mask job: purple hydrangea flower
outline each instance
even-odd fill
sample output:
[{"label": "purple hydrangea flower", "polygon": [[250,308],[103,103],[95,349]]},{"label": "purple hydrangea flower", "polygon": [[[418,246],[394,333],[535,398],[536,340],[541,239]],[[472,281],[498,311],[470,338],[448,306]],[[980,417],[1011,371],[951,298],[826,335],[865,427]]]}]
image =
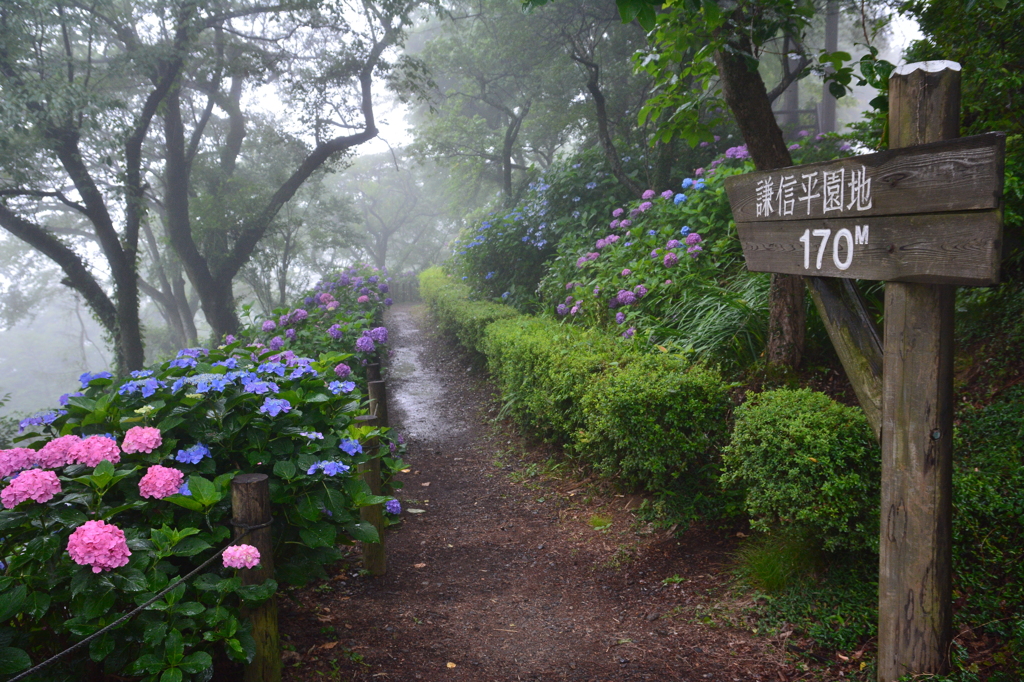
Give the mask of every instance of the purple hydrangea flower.
[{"label": "purple hydrangea flower", "polygon": [[677,264],[678,260],[678,256],[673,252],[669,252],[664,256],[663,263],[665,267],[672,267]]},{"label": "purple hydrangea flower", "polygon": [[402,509],[400,502],[396,499],[390,499],[385,504],[385,510],[389,513],[394,515],[398,515],[401,513]]},{"label": "purple hydrangea flower", "polygon": [[701,236],[697,233],[691,233],[686,236],[685,241],[687,245],[691,246],[699,243],[703,241]]},{"label": "purple hydrangea flower", "polygon": [[638,207],[638,212],[644,212],[648,210],[653,207],[653,203],[649,201],[643,201]]},{"label": "purple hydrangea flower", "polygon": [[691,257],[696,258],[697,254],[699,254],[704,249],[699,245],[693,245],[687,248],[687,252]]},{"label": "purple hydrangea flower", "polygon": [[671,239],[666,243],[665,248],[668,249],[672,249],[680,247],[682,245],[681,242],[675,239]]},{"label": "purple hydrangea flower", "polygon": [[335,324],[328,328],[327,333],[331,338],[335,340],[339,340],[342,338],[343,334],[341,326],[337,324]]},{"label": "purple hydrangea flower", "polygon": [[291,312],[290,317],[291,322],[295,323],[304,321],[309,316],[306,310],[300,308],[295,310]]},{"label": "purple hydrangea flower", "polygon": [[367,336],[362,336],[355,341],[355,350],[359,352],[373,352],[375,349],[375,345],[373,339]]},{"label": "purple hydrangea flower", "polygon": [[383,302],[385,306],[389,306],[393,305],[393,300],[389,297],[385,298]]},{"label": "purple hydrangea flower", "polygon": [[646,189],[642,194],[642,199],[647,200],[652,199],[656,195],[655,191],[651,189]]},{"label": "purple hydrangea flower", "polygon": [[615,317],[616,321],[616,323],[621,325],[625,322],[626,316],[625,318],[625,313],[621,312],[618,312]]},{"label": "purple hydrangea flower", "polygon": [[672,190],[665,190],[665,191],[661,193],[661,197],[664,199],[669,200],[667,199],[672,199],[674,194]]},{"label": "purple hydrangea flower", "polygon": [[387,343],[388,337],[388,332],[387,328],[382,326],[374,328],[365,333],[364,335],[368,336],[378,343]]},{"label": "purple hydrangea flower", "polygon": [[612,215],[615,219],[621,217],[624,213],[624,209],[620,208],[617,208],[613,210]]},{"label": "purple hydrangea flower", "polygon": [[389,291],[389,285],[385,283],[380,283],[377,288],[380,293],[388,293]]},{"label": "purple hydrangea flower", "polygon": [[621,336],[628,339],[633,337],[636,331],[634,327],[630,327],[621,334]]},{"label": "purple hydrangea flower", "polygon": [[289,341],[294,341],[296,337],[296,331],[293,329],[287,329],[285,333],[285,335]]},{"label": "purple hydrangea flower", "polygon": [[647,288],[643,284],[635,286],[633,291],[638,299],[646,295],[648,292]]},{"label": "purple hydrangea flower", "polygon": [[262,331],[267,332],[271,332],[277,328],[277,324],[272,320],[265,320],[262,324]]},{"label": "purple hydrangea flower", "polygon": [[339,379],[344,379],[350,375],[352,371],[350,367],[344,363],[340,363],[333,368],[335,373]]},{"label": "purple hydrangea flower", "polygon": [[621,276],[626,277],[630,275],[631,274],[631,270],[627,268],[626,268],[621,271]]},{"label": "purple hydrangea flower", "polygon": [[556,308],[556,313],[560,316],[564,316],[568,314],[569,310],[568,306],[564,303],[560,303]]},{"label": "purple hydrangea flower", "polygon": [[284,343],[283,339],[279,336],[275,336],[269,341],[268,347],[271,351],[275,351],[279,350],[283,347]]},{"label": "purple hydrangea flower", "polygon": [[620,290],[617,295],[616,299],[619,305],[630,305],[636,302],[636,297],[634,293],[628,290]]}]

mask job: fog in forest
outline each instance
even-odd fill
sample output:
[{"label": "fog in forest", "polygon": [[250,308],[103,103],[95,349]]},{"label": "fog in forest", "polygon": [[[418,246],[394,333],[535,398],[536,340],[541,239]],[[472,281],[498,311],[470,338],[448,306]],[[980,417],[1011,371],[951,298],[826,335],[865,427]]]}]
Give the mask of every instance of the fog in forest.
[{"label": "fog in forest", "polygon": [[[520,15],[517,4],[475,34],[467,18],[460,27],[424,13],[412,24],[403,51],[392,50],[395,63],[408,59],[405,70],[395,68],[392,81],[375,93],[382,133],[314,172],[279,213],[247,263],[234,278],[234,301],[254,315],[270,313],[340,266],[361,261],[387,268],[392,275],[417,272],[446,258],[448,244],[469,221],[511,197],[535,169],[544,169],[561,157],[598,145],[582,67],[568,59],[533,59],[529,15]],[[59,395],[76,390],[80,373],[109,369],[115,360],[108,337],[80,295],[61,283],[63,275],[55,265],[6,231],[0,231],[0,315],[3,363],[0,369],[0,395],[10,394],[2,414],[17,416],[56,407]],[[211,330],[197,296],[160,227],[167,216],[155,189],[140,244],[141,316],[147,363],[164,359],[185,345],[209,343]],[[289,75],[282,73],[244,91],[251,105],[242,156],[258,157],[264,168],[288,169],[312,143],[308,112],[275,97]],[[591,49],[594,58],[619,59],[602,70],[613,125],[636,129],[636,109],[650,91],[650,83],[632,73],[628,58],[644,38],[641,29],[616,23],[613,3],[593,3],[605,34]],[[460,88],[458,59],[473,61],[481,71],[488,68],[482,53],[498,46],[533,70],[499,94],[503,102],[460,100],[451,94]],[[916,37],[913,23],[897,20],[896,29],[869,36],[855,10],[842,14],[838,47],[860,57],[867,39],[880,48],[882,57],[898,63],[905,44]],[[110,292],[111,276],[82,217],[55,201],[38,210],[90,264],[98,280]],[[854,87],[854,96],[840,99],[837,118],[841,126],[859,120],[876,91],[867,87]],[[788,105],[814,111],[821,99],[821,78],[812,75],[800,81]],[[505,161],[504,178],[495,147],[509,116],[520,116],[517,147]],[[283,178],[247,176],[254,195],[265,194]],[[232,116],[214,107],[209,125],[230,129]],[[157,188],[162,160],[154,144],[148,170]],[[823,22],[816,20],[808,32],[808,43],[821,44]],[[639,128],[630,141],[642,150],[651,131]],[[194,196],[192,211],[216,211]],[[566,22],[594,20],[566,13],[559,16]],[[778,71],[778,64],[765,57],[764,72]],[[565,11],[565,4],[554,3],[543,11]]]}]

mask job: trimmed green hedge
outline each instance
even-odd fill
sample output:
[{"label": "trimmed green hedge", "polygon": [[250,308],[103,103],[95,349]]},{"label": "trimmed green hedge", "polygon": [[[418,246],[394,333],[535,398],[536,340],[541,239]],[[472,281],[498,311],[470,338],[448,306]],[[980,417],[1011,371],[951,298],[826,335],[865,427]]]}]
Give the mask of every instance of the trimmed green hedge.
[{"label": "trimmed green hedge", "polygon": [[672,355],[644,355],[633,359],[625,368],[606,373],[587,389],[582,402],[586,426],[577,433],[575,449],[586,453],[603,473],[620,475],[632,484],[654,490],[667,488],[683,473],[692,475],[713,461],[727,438],[729,399],[727,386],[718,372],[700,365],[688,365]]},{"label": "trimmed green hedge", "polygon": [[519,316],[518,312],[508,306],[469,300],[470,289],[461,282],[451,278],[438,267],[433,267],[420,274],[420,294],[435,316],[443,332],[455,336],[462,345],[471,350],[478,352],[484,352],[481,346],[484,331],[488,325],[497,320]]},{"label": "trimmed green hedge", "polygon": [[[713,460],[727,435],[728,390],[717,371],[668,355],[654,355],[638,350],[633,342],[603,331],[562,324],[552,319],[520,315],[506,306],[468,301],[468,288],[434,268],[421,275],[421,293],[445,331],[454,335],[466,347],[484,354],[510,415],[520,424],[565,445],[567,449],[605,475],[648,491],[666,491],[680,476],[704,475],[701,465]],[[710,477],[705,487],[718,487]]]}]

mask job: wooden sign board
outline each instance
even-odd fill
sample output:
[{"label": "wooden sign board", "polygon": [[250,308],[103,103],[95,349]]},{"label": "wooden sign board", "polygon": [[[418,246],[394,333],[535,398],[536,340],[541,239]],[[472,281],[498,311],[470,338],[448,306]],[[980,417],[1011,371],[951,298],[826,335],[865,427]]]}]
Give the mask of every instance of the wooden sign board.
[{"label": "wooden sign board", "polygon": [[1005,136],[999,132],[839,160],[734,176],[725,182],[748,268],[753,271],[888,281],[977,285],[998,283],[1002,228],[1001,205]]}]

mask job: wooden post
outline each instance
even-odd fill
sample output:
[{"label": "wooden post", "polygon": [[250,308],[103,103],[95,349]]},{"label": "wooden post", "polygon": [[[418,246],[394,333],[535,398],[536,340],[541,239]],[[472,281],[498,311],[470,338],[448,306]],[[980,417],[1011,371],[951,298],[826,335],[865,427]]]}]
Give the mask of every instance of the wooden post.
[{"label": "wooden post", "polygon": [[380,364],[376,362],[367,364],[366,366],[367,382],[380,381],[381,379]]},{"label": "wooden post", "polygon": [[[251,620],[256,649],[253,660],[244,667],[244,682],[281,682],[281,663],[276,595],[257,607],[243,609],[243,616]],[[232,481],[232,518],[235,538],[241,536],[247,527],[268,523],[272,520],[269,490],[269,480],[267,474],[239,474]],[[239,576],[244,585],[262,584],[274,574],[271,528],[269,526],[251,531],[241,543],[256,546],[260,553],[260,567],[256,569],[240,569]]]},{"label": "wooden post", "polygon": [[[953,403],[953,324],[955,287],[949,284],[886,283],[882,415],[882,465],[879,599],[879,682],[895,682],[901,675],[943,674],[947,671],[951,629],[951,546]],[[958,138],[960,105],[960,65],[950,62],[926,62],[901,66],[890,78],[889,147],[895,148]]]},{"label": "wooden post", "polygon": [[[361,519],[373,525],[377,530],[379,537],[379,543],[361,543],[364,569],[374,576],[384,575],[386,571],[386,559],[384,541],[383,504],[360,507]],[[377,438],[373,437],[365,444],[366,452],[371,453],[371,458],[358,466],[359,474],[368,485],[372,494],[380,496],[382,485],[378,453],[379,443]],[[379,425],[376,415],[361,415],[354,419],[359,425],[375,427]]]},{"label": "wooden post", "polygon": [[382,380],[380,381],[372,381],[368,383],[368,388],[370,403],[370,414],[377,416],[377,425],[385,428],[389,426],[387,398],[386,382]]}]

